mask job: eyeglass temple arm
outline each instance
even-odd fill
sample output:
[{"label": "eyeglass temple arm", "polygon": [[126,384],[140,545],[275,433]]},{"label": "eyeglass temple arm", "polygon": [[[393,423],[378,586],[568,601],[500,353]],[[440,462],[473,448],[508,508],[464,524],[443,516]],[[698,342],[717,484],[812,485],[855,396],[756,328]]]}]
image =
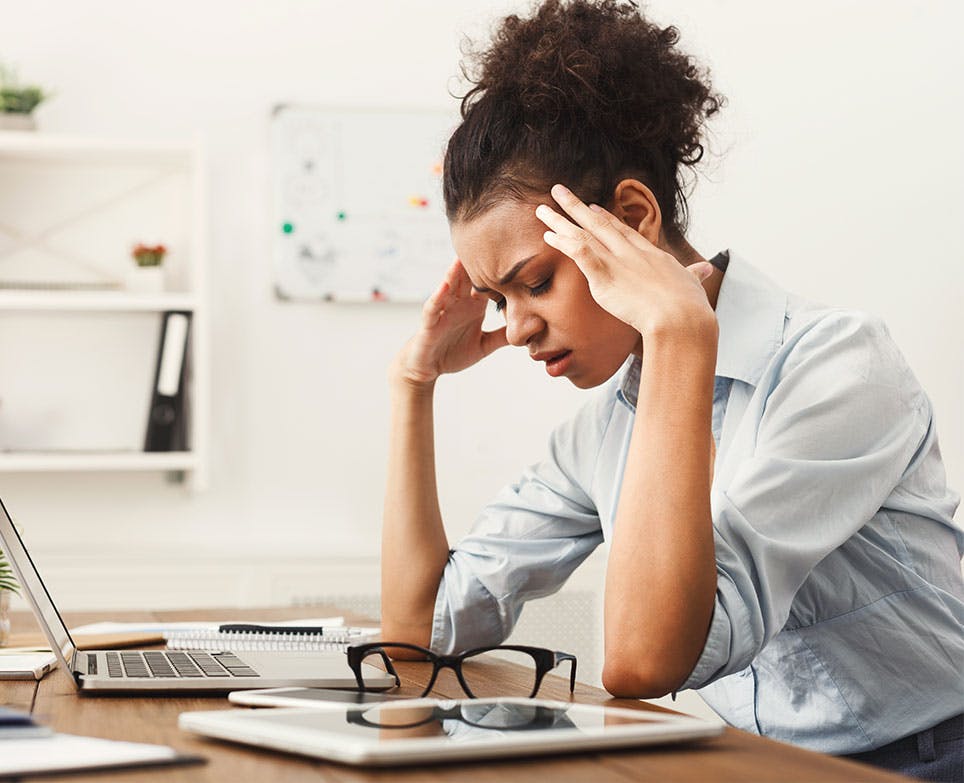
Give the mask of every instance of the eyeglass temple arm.
[{"label": "eyeglass temple arm", "polygon": [[400,687],[401,685],[400,679],[385,650],[379,649],[377,651],[385,664],[387,672],[395,678],[396,687]]},{"label": "eyeglass temple arm", "polygon": [[576,673],[576,668],[577,660],[574,655],[560,652],[555,652],[555,665],[558,666],[560,662],[571,661],[570,682],[570,693],[574,692]]}]

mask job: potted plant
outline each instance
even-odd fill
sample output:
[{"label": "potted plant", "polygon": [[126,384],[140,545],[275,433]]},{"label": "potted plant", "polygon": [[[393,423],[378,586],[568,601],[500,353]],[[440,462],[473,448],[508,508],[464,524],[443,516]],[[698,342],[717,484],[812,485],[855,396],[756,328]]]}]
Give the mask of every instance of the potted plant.
[{"label": "potted plant", "polygon": [[128,277],[127,284],[127,289],[143,293],[161,293],[164,289],[164,279],[163,262],[168,250],[163,244],[151,245],[139,243],[132,248],[131,255],[134,261],[134,265]]},{"label": "potted plant", "polygon": [[37,126],[32,113],[35,108],[49,96],[40,87],[33,85],[21,85],[18,80],[13,70],[0,64],[0,129],[25,130],[34,130]]},{"label": "potted plant", "polygon": [[6,559],[4,553],[0,549],[0,647],[5,646],[9,640],[11,628],[10,615],[10,598],[13,593],[19,593],[19,587],[14,576],[12,569]]}]

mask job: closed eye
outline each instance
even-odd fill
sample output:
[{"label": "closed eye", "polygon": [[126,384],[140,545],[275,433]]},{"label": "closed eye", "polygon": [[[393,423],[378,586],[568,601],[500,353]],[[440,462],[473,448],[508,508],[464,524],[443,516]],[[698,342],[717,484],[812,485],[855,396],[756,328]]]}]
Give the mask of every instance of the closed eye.
[{"label": "closed eye", "polygon": [[546,292],[551,288],[552,276],[550,275],[541,283],[528,289],[531,296],[536,297]]},{"label": "closed eye", "polygon": [[[528,287],[529,296],[537,297],[549,291],[551,287],[552,277],[551,275],[542,282],[534,286]],[[507,302],[504,297],[494,301],[496,310],[500,312],[504,311]]]}]

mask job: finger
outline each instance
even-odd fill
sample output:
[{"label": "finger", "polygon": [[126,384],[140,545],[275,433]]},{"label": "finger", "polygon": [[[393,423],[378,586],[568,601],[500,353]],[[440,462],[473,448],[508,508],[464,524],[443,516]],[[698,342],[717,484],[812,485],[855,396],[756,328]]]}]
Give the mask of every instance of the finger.
[{"label": "finger", "polygon": [[436,325],[440,319],[444,311],[445,304],[448,300],[450,287],[447,280],[443,280],[436,291],[425,301],[422,311],[422,318],[423,326],[428,327]]},{"label": "finger", "polygon": [[498,329],[488,332],[483,332],[482,336],[481,345],[483,356],[487,356],[496,350],[508,345],[507,334],[507,328],[504,326]]},{"label": "finger", "polygon": [[590,204],[588,208],[607,221],[612,227],[616,231],[630,243],[643,250],[647,250],[655,247],[650,241],[637,230],[597,204]]},{"label": "finger", "polygon": [[546,244],[560,251],[573,260],[585,276],[591,281],[609,273],[609,263],[611,263],[611,255],[605,247],[586,232],[581,232],[575,236],[570,236],[551,231],[546,231],[543,236]]},{"label": "finger", "polygon": [[690,265],[686,267],[687,271],[689,272],[701,283],[711,276],[716,268],[713,265],[706,261],[702,261]]},{"label": "finger", "polygon": [[561,236],[596,247],[598,253],[608,252],[611,248],[591,232],[577,225],[567,218],[545,204],[538,206],[535,214],[550,230]]},{"label": "finger", "polygon": [[545,232],[544,237],[547,244],[558,249],[575,260],[585,274],[589,272],[605,259],[611,260],[610,250],[589,232],[574,224],[565,217],[546,205],[539,205],[536,210],[536,215],[552,230]]},{"label": "finger", "polygon": [[[559,183],[552,187],[550,193],[559,205],[574,222],[584,230],[590,233],[611,251],[615,252],[628,241],[626,237],[602,212],[594,211],[567,188]],[[555,226],[549,226],[555,230]]]},{"label": "finger", "polygon": [[447,271],[445,279],[448,282],[450,289],[456,298],[466,295],[468,286],[470,285],[467,274],[460,260],[456,259]]}]

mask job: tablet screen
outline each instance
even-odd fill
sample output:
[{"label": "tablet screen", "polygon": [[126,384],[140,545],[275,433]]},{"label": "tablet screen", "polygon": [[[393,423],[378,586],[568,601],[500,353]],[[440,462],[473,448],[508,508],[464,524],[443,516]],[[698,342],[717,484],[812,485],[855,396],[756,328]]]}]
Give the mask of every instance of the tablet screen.
[{"label": "tablet screen", "polygon": [[369,705],[343,705],[336,710],[278,708],[271,710],[185,713],[180,716],[181,727],[212,736],[347,762],[377,764],[519,755],[526,753],[551,753],[688,740],[719,734],[721,726],[680,715],[552,701],[498,698],[494,699],[436,700],[424,699]]},{"label": "tablet screen", "polygon": [[337,733],[385,743],[418,738],[446,738],[458,741],[479,741],[534,732],[549,733],[564,731],[598,734],[622,727],[657,723],[663,715],[623,710],[607,710],[560,702],[495,699],[491,700],[425,701],[352,707],[337,712],[319,712],[310,714],[278,711],[264,717],[279,726],[285,725],[302,730]]}]

